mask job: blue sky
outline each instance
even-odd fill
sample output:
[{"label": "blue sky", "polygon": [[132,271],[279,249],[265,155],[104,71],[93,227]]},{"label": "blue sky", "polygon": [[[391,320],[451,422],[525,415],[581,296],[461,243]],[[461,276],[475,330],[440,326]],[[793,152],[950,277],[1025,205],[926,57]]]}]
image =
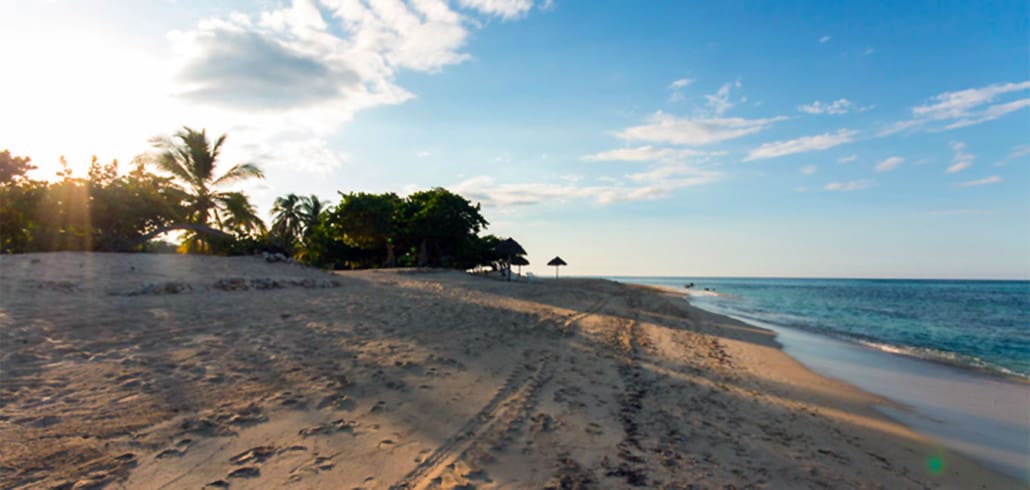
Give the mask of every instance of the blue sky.
[{"label": "blue sky", "polygon": [[336,199],[336,191],[407,191],[441,185],[482,203],[493,233],[517,238],[529,252],[535,273],[555,254],[567,259],[571,274],[898,277],[1030,277],[1030,53],[1027,2],[609,2],[465,0],[220,2],[0,1],[0,56],[8,73],[1,96],[0,146],[33,157],[40,177],[51,176],[62,153],[83,173],[90,154],[126,162],[147,149],[147,139],[185,124],[230,134],[226,160],[258,162],[269,178],[246,188],[265,211],[276,196],[294,191]]}]

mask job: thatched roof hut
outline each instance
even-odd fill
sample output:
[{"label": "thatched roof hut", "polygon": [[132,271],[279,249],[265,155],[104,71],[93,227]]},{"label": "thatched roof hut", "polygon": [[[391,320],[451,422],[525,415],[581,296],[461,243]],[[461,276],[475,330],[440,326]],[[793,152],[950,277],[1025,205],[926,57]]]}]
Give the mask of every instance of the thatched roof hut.
[{"label": "thatched roof hut", "polygon": [[505,258],[507,279],[511,281],[511,268],[513,257],[524,256],[526,252],[521,245],[513,239],[509,237],[496,245],[494,251],[499,255]]},{"label": "thatched roof hut", "polygon": [[510,257],[520,255],[524,255],[527,253],[518,242],[511,238],[507,238],[494,247],[495,252],[501,256]]}]

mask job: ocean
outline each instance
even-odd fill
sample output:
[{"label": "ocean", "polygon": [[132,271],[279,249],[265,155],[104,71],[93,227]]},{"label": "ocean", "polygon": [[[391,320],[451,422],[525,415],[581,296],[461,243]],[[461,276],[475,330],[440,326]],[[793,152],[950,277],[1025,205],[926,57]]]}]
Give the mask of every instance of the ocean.
[{"label": "ocean", "polygon": [[775,331],[784,351],[814,371],[897,402],[899,406],[878,406],[879,411],[985,464],[1030,484],[1030,379],[1030,281],[880,280],[854,279],[772,279],[660,277],[608,277],[621,282],[678,288],[693,281],[695,294],[689,298],[693,305]]},{"label": "ocean", "polygon": [[969,368],[1030,379],[1030,281],[903,280],[850,279],[693,278],[685,277],[610,277],[616,281],[681,288],[692,281],[695,285],[693,291],[715,290],[716,295],[694,295],[690,301],[697,306],[747,320],[823,334],[893,353],[948,363]]}]

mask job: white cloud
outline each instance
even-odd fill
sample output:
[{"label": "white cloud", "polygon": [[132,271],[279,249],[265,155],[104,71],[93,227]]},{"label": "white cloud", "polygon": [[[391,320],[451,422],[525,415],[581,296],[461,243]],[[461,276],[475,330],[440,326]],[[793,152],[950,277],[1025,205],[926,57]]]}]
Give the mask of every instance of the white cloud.
[{"label": "white cloud", "polygon": [[1016,159],[1024,157],[1030,154],[1030,145],[1018,145],[1012,149],[1006,158],[1009,159]]},{"label": "white cloud", "polygon": [[858,132],[850,129],[842,129],[834,133],[826,133],[819,135],[803,137],[792,140],[766,143],[752,150],[744,160],[747,161],[785,156],[792,154],[828,149],[843,144],[850,143]]},{"label": "white cloud", "polygon": [[684,88],[688,86],[694,82],[694,80],[687,78],[684,78],[673,81],[668,88],[675,89],[679,89]]},{"label": "white cloud", "polygon": [[817,172],[817,167],[814,165],[808,165],[800,168],[799,170],[802,174],[807,175],[811,175]]},{"label": "white cloud", "polygon": [[831,36],[825,35],[820,38],[819,41],[820,44],[824,44],[831,40]]},{"label": "white cloud", "polygon": [[962,117],[967,115],[971,109],[990,102],[999,95],[1011,92],[1016,92],[1030,89],[1030,82],[996,84],[976,89],[969,89],[953,92],[942,93],[932,98],[930,103],[915,107],[911,110],[915,115],[928,117],[934,119],[949,119]]},{"label": "white cloud", "polygon": [[852,102],[844,98],[842,98],[828,104],[824,104],[817,100],[811,104],[799,106],[798,110],[805,113],[812,114],[828,114],[835,115],[846,114],[854,105]]},{"label": "white cloud", "polygon": [[971,166],[971,162],[967,161],[961,161],[963,162],[958,162],[952,165],[947,168],[946,173],[955,173],[965,169]]},{"label": "white cloud", "polygon": [[895,169],[902,164],[905,160],[904,158],[896,156],[892,156],[878,163],[875,167],[875,172],[886,172],[891,171]]},{"label": "white cloud", "polygon": [[971,116],[952,123],[944,127],[943,130],[949,130],[978,124],[997,119],[1007,114],[1030,106],[1030,97],[1002,104],[993,105],[981,112]]},{"label": "white cloud", "polygon": [[667,198],[672,192],[689,187],[716,182],[725,176],[720,172],[700,169],[681,164],[659,166],[649,171],[627,175],[624,181],[612,177],[598,178],[605,185],[580,185],[578,181],[564,181],[560,183],[499,183],[493,177],[483,176],[468,179],[453,186],[452,190],[489,206],[503,206],[532,205],[550,201],[564,201],[576,199],[591,200],[599,204]]},{"label": "white cloud", "polygon": [[[529,0],[509,2],[472,1],[462,4],[474,12],[460,13],[441,0],[386,1],[330,0],[294,0],[289,7],[267,9],[251,15],[235,13],[226,17],[202,20],[194,29],[169,33],[175,57],[178,102],[190,109],[185,111],[208,126],[230,131],[243,147],[263,149],[263,141],[275,141],[307,152],[315,164],[300,164],[296,168],[318,170],[340,165],[340,153],[327,150],[324,140],[361,110],[404,102],[415,96],[397,83],[397,75],[404,71],[434,73],[470,58],[463,50],[471,29],[478,24],[469,16],[475,12],[510,19],[522,15],[533,5]],[[242,155],[242,159],[269,155],[265,153]]]},{"label": "white cloud", "polygon": [[658,186],[665,185],[671,188],[678,188],[718,181],[723,176],[722,172],[701,169],[685,164],[675,164],[658,166],[651,170],[627,175],[628,179],[635,182]]},{"label": "white cloud", "polygon": [[340,167],[350,158],[345,152],[334,151],[329,148],[326,141],[320,138],[284,141],[273,145],[265,143],[253,143],[245,144],[241,151],[254,156],[249,159],[261,167],[271,166],[306,171],[318,174],[324,174]]},{"label": "white cloud", "polygon": [[992,175],[992,176],[977,180],[967,181],[957,184],[961,187],[969,187],[986,185],[990,184],[999,183],[1003,181],[1003,179],[996,175]]},{"label": "white cloud", "polygon": [[706,159],[710,157],[724,155],[723,151],[709,152],[690,149],[658,148],[648,145],[638,147],[617,149],[604,151],[594,154],[583,156],[582,159],[588,161],[616,161],[639,162],[678,162],[692,157],[698,159]]},{"label": "white cloud", "polygon": [[991,103],[1000,96],[1011,93],[1016,93],[1030,89],[1030,81],[1015,83],[1000,83],[978,88],[943,93],[933,97],[926,103],[912,108],[913,119],[898,122],[878,133],[882,136],[919,128],[935,123],[944,125],[930,129],[934,131],[943,131],[978,124],[997,119],[1007,114],[1030,106],[1030,98],[992,105],[985,109],[981,108]]},{"label": "white cloud", "polygon": [[426,150],[422,150],[417,152],[416,155],[418,158],[426,158],[431,156],[432,154],[431,152]]},{"label": "white cloud", "polygon": [[693,79],[686,78],[682,78],[674,81],[668,87],[673,91],[669,98],[669,102],[677,102],[685,99],[682,93],[682,89],[688,86],[693,83]]},{"label": "white cloud", "polygon": [[871,47],[867,47],[863,52],[863,55],[867,56],[872,54],[875,53],[875,49]]},{"label": "white cloud", "polygon": [[946,173],[955,173],[967,168],[970,167],[975,156],[964,151],[966,145],[961,142],[951,142],[950,146],[954,152],[953,164],[946,169]]},{"label": "white cloud", "polygon": [[[715,94],[705,95],[707,101],[706,106],[710,108],[716,116],[720,116],[738,103],[730,100],[731,92],[733,88],[740,88],[743,84],[739,81],[723,84]],[[738,101],[742,102],[746,101],[746,98],[742,98]]]},{"label": "white cloud", "polygon": [[[500,17],[505,20],[518,18],[526,14],[533,7],[533,0],[459,0],[459,4],[464,7],[476,10],[484,14],[496,16]],[[542,8],[550,8],[549,0]]]},{"label": "white cloud", "polygon": [[736,138],[761,131],[776,122],[786,119],[781,117],[758,119],[730,118],[701,118],[677,117],[665,114],[660,111],[651,116],[649,124],[625,128],[615,134],[620,138],[626,140],[659,143],[691,145],[704,145]]},{"label": "white cloud", "polygon": [[845,164],[853,162],[857,160],[859,156],[855,155],[851,155],[849,156],[843,157],[838,159],[838,163]]},{"label": "white cloud", "polygon": [[875,186],[875,181],[866,179],[864,180],[859,180],[843,182],[833,182],[826,184],[823,188],[828,191],[834,191],[847,192],[866,189]]}]

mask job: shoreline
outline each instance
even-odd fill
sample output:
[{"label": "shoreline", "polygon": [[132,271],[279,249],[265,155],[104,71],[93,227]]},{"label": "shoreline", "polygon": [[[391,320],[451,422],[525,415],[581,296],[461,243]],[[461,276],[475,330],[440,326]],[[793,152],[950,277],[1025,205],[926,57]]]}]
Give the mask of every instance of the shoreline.
[{"label": "shoreline", "polygon": [[[879,340],[833,330],[812,329],[799,326],[789,326],[769,323],[771,329],[784,328],[830,338],[863,348],[942,366],[997,380],[1030,386],[1030,375],[1014,372],[1004,367],[986,363],[979,365],[966,360],[962,355],[937,350],[889,344]],[[704,298],[711,297],[724,297],[728,294],[715,291],[689,290],[668,286],[630,282],[624,283],[651,287],[687,298],[698,297],[701,301],[690,303],[696,307],[705,309]],[[732,317],[740,321],[752,323],[768,323],[758,319],[749,318],[729,311],[706,309],[715,313]],[[1028,282],[1025,280],[1001,280],[957,279],[947,281],[988,282]],[[648,279],[644,277],[626,276],[622,279]],[[917,352],[922,349],[928,351],[928,355],[921,355]],[[897,279],[904,281],[919,281],[908,279]],[[613,276],[613,280],[619,280],[619,276]],[[947,356],[958,356],[954,360]],[[736,277],[732,279],[750,279]],[[925,280],[930,283],[937,280]],[[891,281],[896,279],[885,279]]]},{"label": "shoreline", "polygon": [[390,270],[335,273],[247,258],[82,254],[36,254],[0,258],[0,370],[0,437],[13,443],[0,456],[0,487],[93,486],[112,488],[204,487],[259,488],[492,488],[761,487],[779,488],[860,487],[1024,488],[1022,483],[955,452],[887,417],[875,408],[886,400],[812,371],[783,351],[771,331],[691,306],[681,299],[612,281],[574,279],[513,283],[443,271]]},{"label": "shoreline", "polygon": [[[1026,389],[1029,384],[1026,378],[985,368],[877,348],[851,338],[763,322],[691,302],[694,307],[776,332],[778,341],[785,352],[818,374],[834,378],[877,396],[882,396],[898,406],[877,407],[885,414],[913,429],[946,443],[950,447],[1010,476],[1030,483],[1030,470],[1027,466],[1027,457],[1030,452],[1030,425],[1026,419],[1018,420],[1018,416],[967,404],[956,412],[956,408],[973,390],[977,390],[975,398],[992,398],[997,406],[999,397],[1007,398],[1002,404],[1011,406],[1013,412],[1030,405],[1030,392],[1008,396],[1012,389]],[[857,371],[884,364],[901,367],[900,371],[919,374],[919,378],[902,382],[876,380]],[[865,351],[862,358],[844,368],[821,362],[826,350],[841,350]],[[926,390],[924,385],[943,375],[956,382],[951,385],[942,384],[937,390]],[[820,354],[813,354],[812,343],[819,343]],[[964,393],[957,397],[945,393],[953,389]],[[908,362],[892,363],[890,358],[899,358]],[[1008,456],[1000,453],[999,446],[1010,452]],[[991,386],[991,390],[983,390],[981,386]],[[1020,427],[1009,425],[1013,423],[1023,423]],[[683,296],[690,302],[690,294]],[[966,427],[957,427],[962,422]]]}]

